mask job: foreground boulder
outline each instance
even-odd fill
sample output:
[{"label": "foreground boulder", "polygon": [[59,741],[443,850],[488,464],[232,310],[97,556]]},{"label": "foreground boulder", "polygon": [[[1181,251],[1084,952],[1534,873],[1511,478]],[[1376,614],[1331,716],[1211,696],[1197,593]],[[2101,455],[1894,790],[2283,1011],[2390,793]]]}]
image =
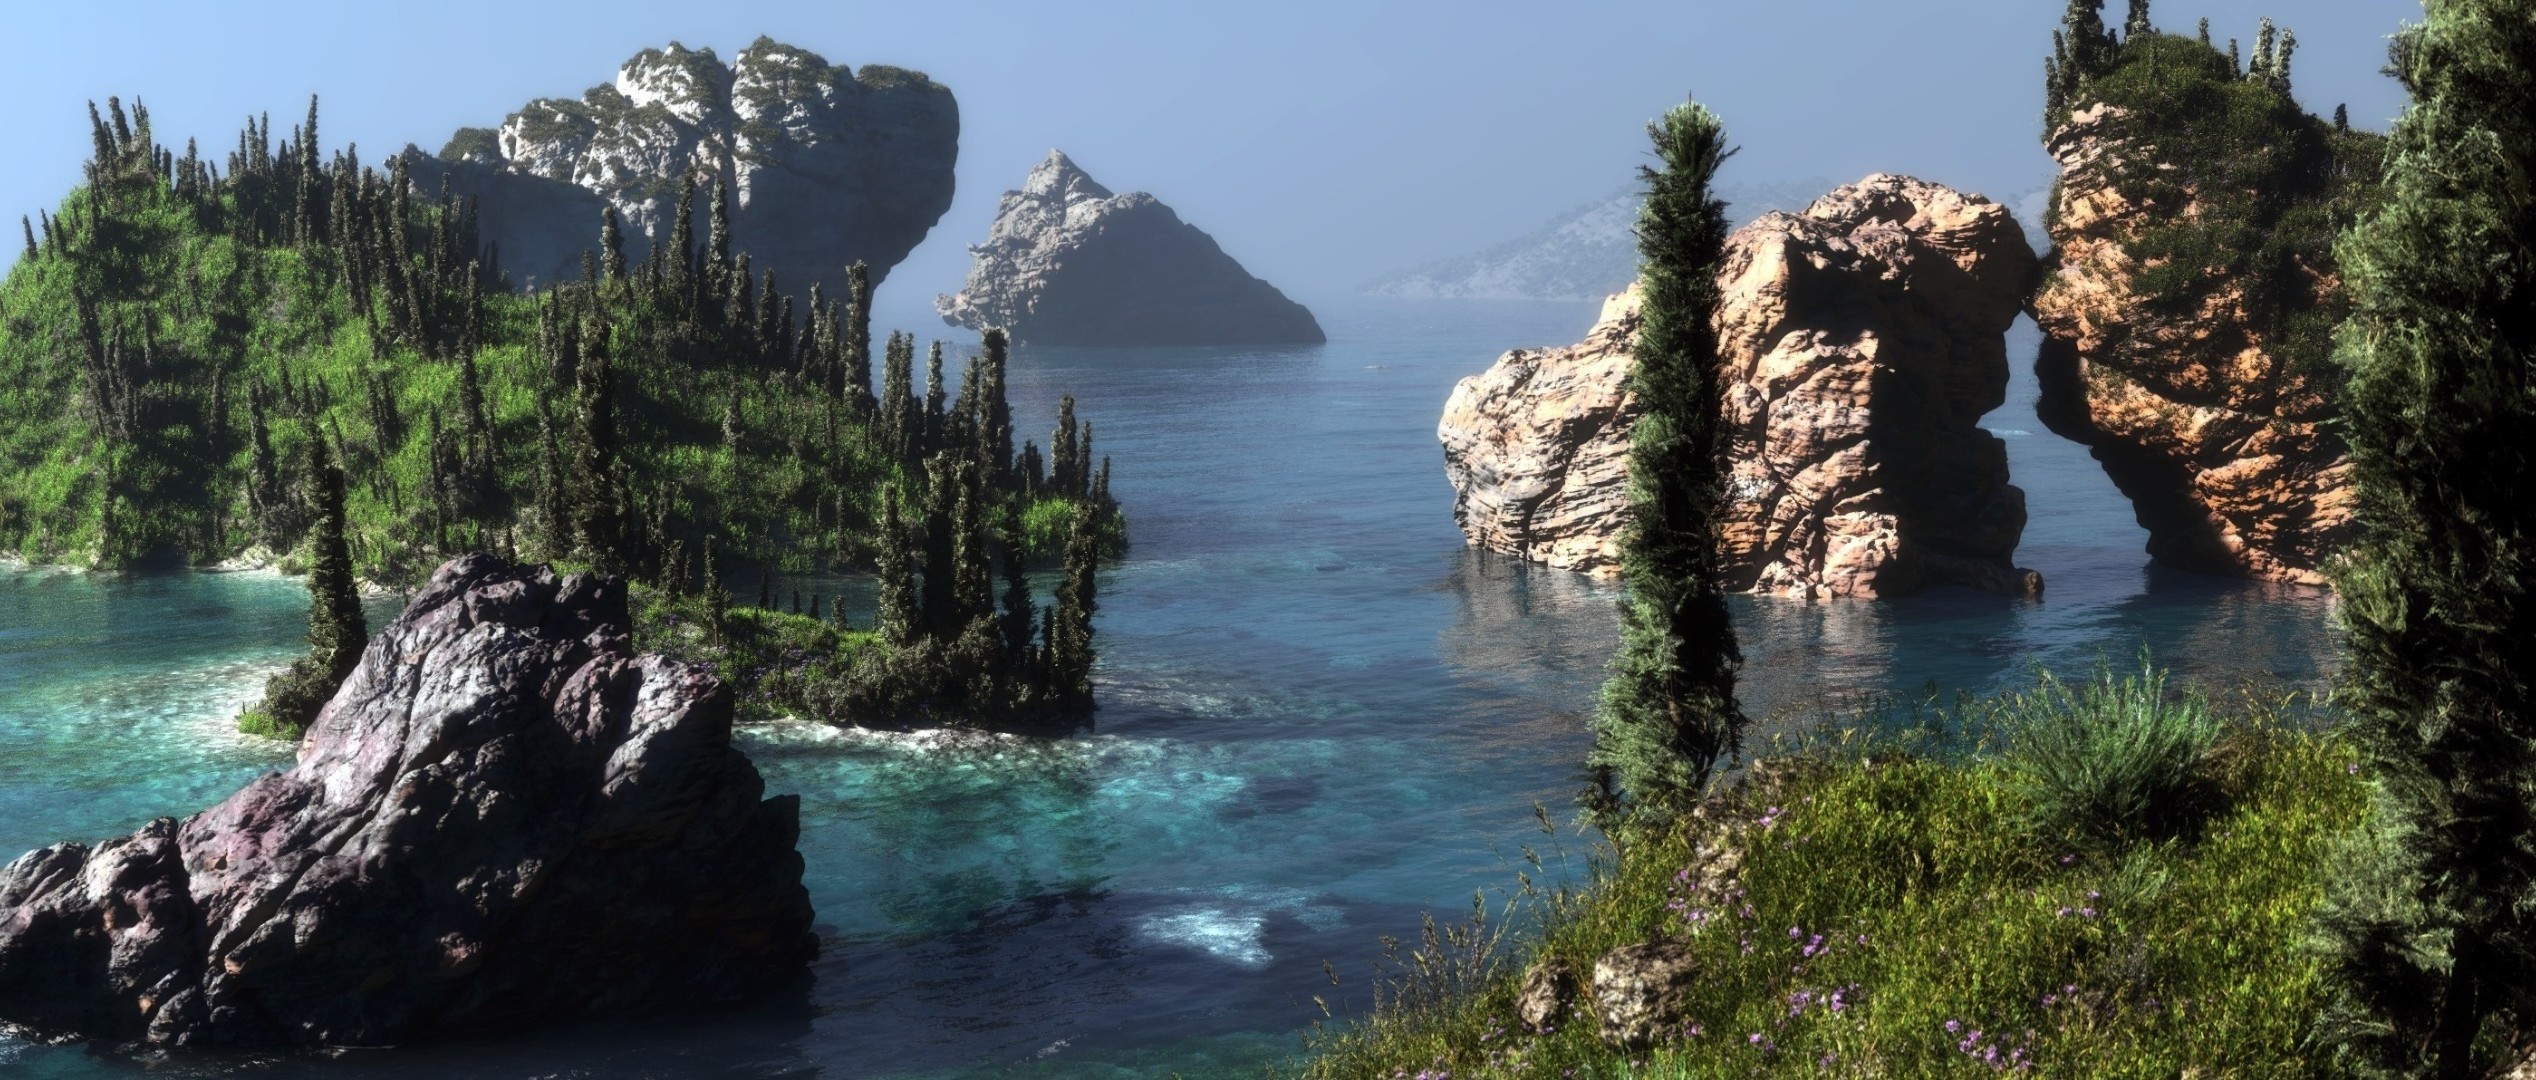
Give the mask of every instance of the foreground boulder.
[{"label": "foreground boulder", "polygon": [[[436,158],[415,154],[410,161],[423,194],[435,193],[445,175],[455,195],[479,197],[479,238],[498,247],[500,264],[524,285],[579,279],[582,253],[598,249],[602,207],[613,205],[620,216],[627,258],[639,266],[656,243],[670,240],[683,180],[691,174],[732,185],[732,250],[750,255],[753,271],[775,270],[785,291],[800,294],[815,281],[840,290],[846,265],[866,261],[877,283],[925,237],[953,200],[960,114],[951,91],[920,73],[877,64],[854,71],[805,50],[761,37],[726,64],[710,49],[646,49],[581,97],[531,100],[496,129],[462,128]],[[700,192],[692,223],[695,244],[707,242],[711,191]]]},{"label": "foreground boulder", "polygon": [[123,839],[40,848],[0,870],[0,1019],[50,1034],[195,1045],[275,1044],[377,1045],[740,1000],[797,978],[815,953],[794,796],[766,799],[754,764],[730,746],[732,696],[714,676],[678,662],[631,652],[623,583],[470,556],[448,563],[367,649],[361,665],[310,728],[293,769],[264,775],[216,806],[183,821],[162,817]]},{"label": "foreground boulder", "polygon": [[1319,344],[1326,338],[1310,312],[1243,268],[1205,234],[1148,193],[1115,195],[1054,149],[1019,189],[1005,193],[986,242],[970,249],[975,260],[962,292],[937,298],[936,308],[947,323],[975,330],[1001,326],[1020,341],[1049,345],[1176,345]]},{"label": "foreground boulder", "polygon": [[[2004,400],[2008,375],[2005,339],[2037,270],[2037,257],[2005,207],[1912,178],[1879,174],[1821,197],[1802,214],[1770,213],[1732,235],[1720,273],[1720,339],[1731,472],[1721,539],[1731,587],[1806,598],[1883,596],[1948,582],[2023,596],[2040,591],[2040,577],[2011,562],[2026,519],[2023,492],[2009,483],[2005,444],[1977,424]],[[1608,302],[1586,342],[1566,349],[1509,353],[1487,372],[1457,384],[1439,427],[1459,520],[1472,544],[1573,570],[1616,573],[1627,515],[1627,448],[1637,410],[1624,389],[1640,318],[1635,287]]]},{"label": "foreground boulder", "polygon": [[2076,113],[2054,131],[2048,146],[2061,167],[2061,185],[2048,226],[2057,248],[2052,274],[2032,302],[2033,317],[2046,335],[2041,363],[2046,423],[2056,432],[2088,445],[2118,488],[2131,499],[2154,558],[2185,569],[2307,584],[2325,584],[2324,564],[2352,534],[2354,509],[2346,447],[2332,429],[2333,395],[2321,366],[2293,363],[2288,341],[2261,312],[2267,308],[2332,313],[2343,303],[2332,267],[2300,263],[2288,296],[2257,297],[2248,277],[2228,277],[2188,309],[2141,289],[2141,263],[2132,250],[2147,233],[2200,219],[2205,211],[2196,192],[2160,205],[2126,195],[2121,179],[2132,161],[2154,154],[2153,140],[2121,108],[2100,104]]}]

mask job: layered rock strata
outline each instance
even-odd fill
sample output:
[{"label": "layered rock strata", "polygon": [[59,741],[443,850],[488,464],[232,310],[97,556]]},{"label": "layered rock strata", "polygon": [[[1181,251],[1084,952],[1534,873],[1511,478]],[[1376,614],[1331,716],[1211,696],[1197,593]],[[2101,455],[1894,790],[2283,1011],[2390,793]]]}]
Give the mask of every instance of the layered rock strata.
[{"label": "layered rock strata", "polygon": [[[864,261],[878,282],[920,242],[953,201],[959,112],[951,91],[920,73],[878,64],[852,71],[808,51],[761,37],[725,65],[711,49],[646,49],[581,97],[532,100],[494,129],[462,129],[435,158],[412,154],[417,183],[430,194],[446,175],[455,194],[480,197],[480,236],[499,247],[501,264],[523,285],[579,278],[581,253],[597,248],[603,205],[619,212],[628,257],[638,263],[670,236],[684,179],[691,174],[731,186],[733,251],[748,253],[754,270],[775,269],[781,286],[797,294],[817,280],[839,289],[847,264]],[[710,192],[694,208],[694,243],[705,243]]]},{"label": "layered rock strata", "polygon": [[[2350,533],[2353,509],[2345,447],[2329,428],[2331,396],[2250,318],[2244,281],[2224,281],[2190,312],[2168,311],[2133,286],[2141,267],[2126,248],[2149,229],[2197,217],[2197,203],[2152,206],[2127,198],[2114,181],[2125,160],[2141,156],[2125,137],[2125,113],[2101,104],[2075,114],[2049,141],[2063,176],[2049,227],[2056,244],[2053,271],[2032,302],[2032,312],[2046,339],[2038,370],[2044,384],[2043,419],[2053,431],[2086,444],[2134,506],[2153,557],[2184,569],[2321,585],[2325,561]],[[2320,299],[2339,289],[2331,273],[2309,270],[2301,286]]]},{"label": "layered rock strata", "polygon": [[815,951],[794,796],[766,799],[755,766],[730,744],[733,697],[709,672],[631,651],[623,583],[472,556],[448,563],[367,649],[362,663],[309,729],[294,768],[264,775],[216,806],[181,821],[164,817],[119,840],[43,847],[0,869],[0,1019],[46,1033],[188,1045],[299,1044],[371,1046],[746,999],[801,975]]},{"label": "layered rock strata", "polygon": [[[1880,174],[1825,195],[1801,214],[1769,214],[1733,234],[1718,279],[1724,295],[1718,316],[1731,475],[1720,539],[1732,587],[1806,598],[1882,596],[1947,582],[2024,596],[2040,592],[2040,576],[2012,564],[2025,519],[2023,492],[2008,483],[2005,444],[1976,425],[2005,399],[2005,337],[2035,276],[2037,259],[2006,208],[1911,178]],[[1614,296],[1585,342],[1567,349],[1509,352],[1492,370],[1458,384],[1439,426],[1460,523],[1473,544],[1566,569],[1616,573],[1627,514],[1627,439],[1638,414],[1624,387],[1638,324],[1638,293]]]},{"label": "layered rock strata", "polygon": [[1029,173],[1022,189],[1005,192],[985,243],[970,248],[974,261],[961,293],[937,297],[936,308],[948,324],[975,329],[1003,327],[1019,341],[1048,345],[1195,345],[1320,344],[1326,337],[1310,312],[1270,284],[1251,275],[1203,232],[1147,193],[1112,194],[1057,150]]}]

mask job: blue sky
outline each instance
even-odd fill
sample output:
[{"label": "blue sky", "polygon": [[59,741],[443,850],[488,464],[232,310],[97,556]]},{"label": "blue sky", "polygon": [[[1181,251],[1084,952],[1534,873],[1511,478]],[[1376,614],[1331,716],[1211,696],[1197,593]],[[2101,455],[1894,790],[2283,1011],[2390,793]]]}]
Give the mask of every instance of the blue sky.
[{"label": "blue sky", "polygon": [[[1693,91],[1721,112],[1742,152],[1728,168],[1749,181],[1902,172],[2004,198],[2047,183],[2051,165],[2037,143],[2041,70],[2059,0],[1674,0],[1665,3],[1287,2],[1240,5],[1082,1],[1059,3],[681,2],[189,3],[119,0],[105,5],[46,4],[11,13],[12,62],[1,70],[0,209],[12,215],[52,206],[76,180],[88,146],[84,102],[114,94],[147,100],[161,141],[226,147],[248,112],[270,110],[284,131],[318,92],[325,143],[359,142],[368,161],[411,141],[433,150],[459,125],[490,126],[532,96],[579,94],[640,48],[674,40],[730,55],[762,32],[855,66],[877,61],[924,70],[955,90],[963,115],[958,201],[892,281],[883,311],[916,311],[932,292],[954,289],[1001,193],[1057,145],[1112,189],[1154,191],[1254,270],[1308,300],[1397,267],[1503,240],[1627,183],[1643,154],[1645,120]],[[2380,127],[2402,107],[2401,89],[2381,74],[2386,35],[2420,11],[2414,0],[2159,0],[2156,21],[2181,29],[2208,15],[2217,38],[2251,38],[2266,13],[2297,30],[2296,93],[2319,113],[2348,101],[2355,124]]]}]

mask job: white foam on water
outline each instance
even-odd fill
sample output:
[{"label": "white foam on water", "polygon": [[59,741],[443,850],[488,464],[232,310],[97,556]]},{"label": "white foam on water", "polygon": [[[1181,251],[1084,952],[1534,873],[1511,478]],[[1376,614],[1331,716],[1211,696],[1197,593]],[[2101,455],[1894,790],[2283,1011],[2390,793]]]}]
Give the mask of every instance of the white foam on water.
[{"label": "white foam on water", "polygon": [[1264,968],[1273,958],[1260,941],[1265,925],[1265,916],[1258,913],[1239,913],[1219,908],[1200,908],[1164,915],[1150,915],[1138,921],[1138,934],[1149,941],[1194,948],[1232,964],[1249,969]]}]

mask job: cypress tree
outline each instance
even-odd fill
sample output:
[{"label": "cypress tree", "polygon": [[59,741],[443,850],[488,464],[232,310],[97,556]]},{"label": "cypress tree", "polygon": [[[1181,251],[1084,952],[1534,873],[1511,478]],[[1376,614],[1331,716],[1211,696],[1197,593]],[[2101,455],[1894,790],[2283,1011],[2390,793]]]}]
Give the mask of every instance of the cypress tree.
[{"label": "cypress tree", "polygon": [[882,389],[879,406],[879,420],[884,446],[893,457],[903,462],[911,461],[920,435],[919,421],[911,392],[913,352],[912,341],[893,332],[885,358]]},{"label": "cypress tree", "polygon": [[992,616],[995,609],[992,551],[994,542],[993,526],[986,517],[986,492],[981,469],[973,462],[961,462],[955,473],[956,501],[954,505],[953,528],[956,546],[952,587],[954,633],[978,619]]},{"label": "cypress tree", "polygon": [[2334,126],[2338,132],[2346,132],[2350,131],[2346,104],[2337,104],[2333,118]]},{"label": "cypress tree", "polygon": [[945,391],[943,373],[943,352],[941,342],[935,341],[929,349],[925,407],[923,422],[923,453],[930,454],[942,449],[942,435],[945,424]]},{"label": "cypress tree", "polygon": [[714,199],[711,209],[706,260],[714,279],[712,283],[718,291],[727,287],[724,280],[729,277],[734,265],[731,247],[731,221],[728,183],[717,181],[714,187]]},{"label": "cypress tree", "polygon": [[691,287],[695,254],[692,235],[694,202],[698,180],[692,171],[683,176],[680,197],[676,207],[665,263],[671,286],[683,302],[692,303]]},{"label": "cypress tree", "polygon": [[574,528],[586,556],[602,574],[622,574],[631,572],[627,501],[617,447],[614,416],[612,361],[607,348],[605,327],[594,326],[581,337],[585,352],[579,364],[580,384],[577,442],[576,509],[579,515]]},{"label": "cypress tree", "polygon": [[823,608],[823,596],[813,592],[808,610],[808,617],[815,621],[824,621]]},{"label": "cypress tree", "polygon": [[925,465],[928,476],[921,557],[923,585],[921,596],[922,625],[938,640],[948,640],[958,634],[961,621],[956,609],[953,588],[958,543],[954,532],[955,504],[959,496],[956,467],[953,457],[947,452],[931,456]]},{"label": "cypress tree", "polygon": [[1076,447],[1077,426],[1074,416],[1074,400],[1070,394],[1061,397],[1058,422],[1053,433],[1049,461],[1048,485],[1056,494],[1070,496],[1078,489],[1080,468]]},{"label": "cypress tree", "polygon": [[1623,543],[1623,577],[1629,594],[1622,611],[1622,643],[1602,692],[1587,763],[1593,782],[1582,799],[1590,816],[1605,824],[1684,811],[1699,796],[1718,760],[1737,751],[1746,720],[1735,698],[1735,674],[1741,663],[1716,562],[1716,512],[1723,495],[1720,362],[1713,318],[1720,300],[1715,278],[1727,238],[1728,220],[1711,187],[1716,170],[1728,156],[1720,120],[1694,102],[1675,107],[1648,129],[1661,167],[1641,169],[1649,192],[1638,223],[1644,299],[1628,389],[1645,410],[1632,429],[1630,453],[1630,520]]},{"label": "cypress tree", "polygon": [[883,517],[876,547],[878,585],[876,627],[885,644],[901,647],[912,644],[920,630],[922,617],[913,587],[914,569],[897,488],[884,488]]},{"label": "cypress tree", "polygon": [[40,257],[40,253],[31,219],[22,214],[22,227],[24,231],[25,243],[23,254],[23,260],[30,262],[34,261]]},{"label": "cypress tree", "polygon": [[1093,538],[1097,527],[1091,506],[1077,506],[1064,556],[1064,577],[1058,591],[1054,617],[1050,625],[1048,669],[1053,691],[1060,704],[1074,709],[1086,709],[1094,702],[1090,673],[1096,655],[1093,646],[1093,616],[1097,610],[1097,546]]},{"label": "cypress tree", "polygon": [[2124,37],[2126,41],[2138,38],[2153,32],[2149,16],[2150,0],[2129,0],[2129,9],[2125,24]]},{"label": "cypress tree", "polygon": [[1008,661],[1015,665],[1023,664],[1029,656],[1035,620],[1033,596],[1027,576],[1022,515],[1018,501],[1004,500],[999,522],[1000,538],[1004,553],[1003,634]]},{"label": "cypress tree", "polygon": [[303,495],[314,518],[308,584],[311,600],[309,639],[311,653],[268,681],[263,701],[241,722],[244,728],[294,738],[304,731],[343,682],[358,667],[368,634],[355,582],[347,537],[344,475],[334,462],[323,434],[311,433]]},{"label": "cypress tree", "polygon": [[856,416],[869,416],[874,408],[870,348],[873,289],[868,264],[858,259],[848,269],[848,317],[843,345],[849,396],[847,403]]},{"label": "cypress tree", "polygon": [[2334,572],[2348,652],[2335,698],[2376,779],[2377,815],[2334,886],[2323,921],[2341,991],[2327,1024],[2350,1064],[2389,1075],[2492,1076],[2510,1062],[2480,1060],[2476,1042],[2508,1052],[2536,1009],[2536,775],[2536,707],[2522,656],[2536,629],[2528,594],[2536,534],[2528,430],[2536,415],[2536,217],[2529,213],[2529,179],[2536,161],[2536,24],[2522,0],[2428,0],[2425,20],[2396,35],[2390,68],[2414,99],[2388,139],[2385,202],[2362,218],[2336,249],[2353,308],[2338,337],[2338,361],[2348,374],[2340,409],[2352,456],[2359,534]]},{"label": "cypress tree", "polygon": [[999,490],[1013,488],[1014,469],[1013,422],[1006,389],[1009,358],[1008,335],[1001,328],[989,328],[982,334],[983,358],[977,423],[981,458],[986,464],[988,481]]},{"label": "cypress tree", "polygon": [[2209,31],[2211,21],[2206,17],[2201,17],[2198,24],[2198,39],[2200,44],[2206,47],[2213,46]]},{"label": "cypress tree", "polygon": [[603,205],[601,233],[602,266],[607,282],[621,282],[625,277],[627,268],[619,219],[614,207],[611,203]]}]

